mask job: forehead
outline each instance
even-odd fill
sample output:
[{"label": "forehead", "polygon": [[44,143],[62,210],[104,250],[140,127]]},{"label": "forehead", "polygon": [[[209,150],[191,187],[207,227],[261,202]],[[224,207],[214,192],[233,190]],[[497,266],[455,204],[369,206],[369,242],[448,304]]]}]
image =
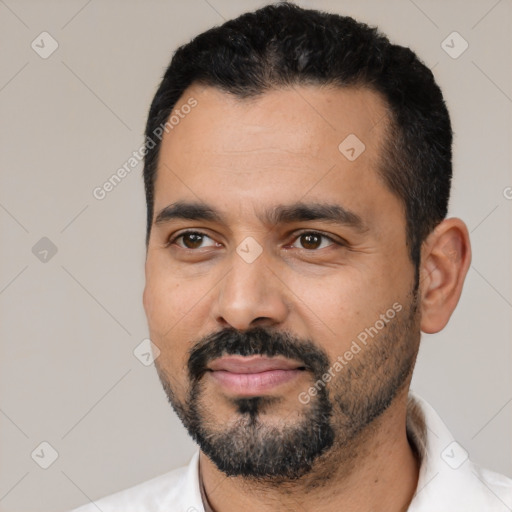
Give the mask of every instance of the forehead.
[{"label": "forehead", "polygon": [[[190,111],[187,115],[173,116],[173,121],[177,123],[164,135],[163,148],[172,149],[178,145],[181,152],[203,153],[208,151],[229,152],[260,150],[262,144],[288,150],[293,154],[310,156],[332,150],[337,157],[338,143],[349,134],[356,134],[370,150],[381,138],[387,115],[387,105],[379,94],[366,88],[344,88],[329,86],[297,86],[267,91],[255,97],[241,98],[212,87],[194,85],[185,91],[173,111]],[[193,109],[183,108],[192,97],[198,102]]]},{"label": "forehead", "polygon": [[[312,199],[334,201],[341,192],[345,202],[363,201],[362,193],[376,187],[385,195],[391,196],[378,176],[376,170],[380,164],[387,118],[387,107],[380,95],[367,89],[311,86],[297,86],[269,91],[255,97],[242,99],[212,87],[193,86],[186,90],[173,111],[181,115],[174,118],[179,120],[163,137],[155,186],[155,212],[171,202],[185,198],[208,201],[230,197],[241,209],[244,205],[269,204],[279,196],[279,202],[296,201],[306,193]],[[192,98],[197,104],[193,109],[183,108]]]}]

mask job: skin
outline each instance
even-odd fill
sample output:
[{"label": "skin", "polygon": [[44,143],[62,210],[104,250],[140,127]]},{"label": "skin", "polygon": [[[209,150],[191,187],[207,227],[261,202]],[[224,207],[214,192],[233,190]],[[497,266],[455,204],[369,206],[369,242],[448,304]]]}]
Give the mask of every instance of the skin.
[{"label": "skin", "polygon": [[[302,338],[313,339],[333,361],[349,349],[352,340],[395,303],[409,304],[415,271],[406,248],[404,207],[399,199],[388,189],[376,172],[384,137],[387,104],[372,90],[303,86],[272,91],[250,100],[241,100],[213,88],[193,85],[185,92],[176,109],[193,96],[199,105],[163,138],[155,189],[155,214],[176,201],[204,202],[218,210],[226,222],[175,220],[153,225],[147,252],[144,303],[152,341],[159,347],[158,367],[166,375],[178,400],[185,401],[189,384],[186,368],[190,347],[200,338],[229,326],[241,330],[257,326],[287,330]],[[282,510],[349,511],[405,511],[416,490],[419,467],[406,437],[405,422],[409,377],[405,386],[386,411],[359,436],[350,460],[345,453],[331,453],[317,462],[309,476],[278,487],[225,476],[201,451],[200,468],[209,502],[216,512],[251,511]],[[418,332],[411,333],[411,343],[419,343],[419,332],[436,333],[446,325],[459,299],[470,262],[470,245],[466,225],[453,217],[440,223],[423,244],[420,276]],[[318,220],[274,225],[262,218],[265,210],[299,201],[335,203],[360,215],[366,228],[360,232],[350,226]],[[313,384],[306,373],[291,384],[277,388],[278,405],[269,408],[263,420],[270,424],[294,420],[304,406],[296,398]],[[234,410],[214,381],[207,381],[206,387],[215,425],[221,426],[233,418]],[[338,144],[353,132],[367,147],[355,161],[349,161],[338,149]],[[249,264],[235,250],[248,237],[254,238],[262,248],[261,256]],[[169,239],[191,228],[207,235],[199,248],[187,249],[182,238],[168,245]],[[324,238],[318,248],[304,248],[301,230],[319,232],[345,245]],[[315,487],[311,482],[328,473],[324,485]]]}]

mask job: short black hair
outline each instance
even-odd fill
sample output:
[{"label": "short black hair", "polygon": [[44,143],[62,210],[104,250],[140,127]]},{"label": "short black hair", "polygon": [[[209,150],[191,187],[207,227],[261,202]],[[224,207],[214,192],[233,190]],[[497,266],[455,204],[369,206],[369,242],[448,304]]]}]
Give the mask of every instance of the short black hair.
[{"label": "short black hair", "polygon": [[[193,84],[212,86],[243,99],[260,95],[270,90],[297,85],[327,85],[366,88],[379,94],[385,101],[389,111],[385,124],[386,141],[377,171],[388,187],[403,202],[406,224],[406,238],[410,256],[418,273],[422,243],[435,226],[446,217],[452,176],[452,133],[449,115],[441,92],[430,69],[408,48],[393,44],[375,28],[356,21],[350,17],[301,8],[285,1],[245,14],[200,34],[175,52],[151,104],[145,134],[148,142],[158,128],[167,122],[174,107],[187,88]],[[154,189],[161,138],[145,154],[144,178],[147,206],[146,245],[149,240],[154,209]]]}]

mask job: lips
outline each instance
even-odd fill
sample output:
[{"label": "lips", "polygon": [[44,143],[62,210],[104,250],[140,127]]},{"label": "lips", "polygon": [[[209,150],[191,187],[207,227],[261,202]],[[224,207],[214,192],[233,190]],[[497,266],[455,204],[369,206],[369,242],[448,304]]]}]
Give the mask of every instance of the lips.
[{"label": "lips", "polygon": [[256,355],[257,356],[224,356],[213,361],[208,367],[211,371],[226,371],[234,373],[257,373],[275,370],[292,370],[304,367],[304,365],[296,361],[277,357],[270,358]]},{"label": "lips", "polygon": [[215,360],[208,365],[208,369],[211,373],[212,378],[227,392],[238,396],[254,396],[271,392],[277,388],[298,378],[304,372],[304,365],[297,361],[276,357],[270,358],[262,356],[224,356]]}]

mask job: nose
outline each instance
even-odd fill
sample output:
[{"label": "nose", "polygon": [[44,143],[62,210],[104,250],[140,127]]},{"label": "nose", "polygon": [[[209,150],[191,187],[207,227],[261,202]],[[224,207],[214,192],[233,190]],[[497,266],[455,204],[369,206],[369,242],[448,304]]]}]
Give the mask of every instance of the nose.
[{"label": "nose", "polygon": [[242,331],[256,326],[267,327],[274,327],[284,322],[289,310],[286,298],[286,287],[276,276],[271,269],[269,260],[262,253],[256,260],[249,263],[244,260],[238,253],[234,252],[232,257],[230,270],[221,282],[217,290],[217,295],[213,307],[213,313],[216,320],[222,327],[232,327]]}]

